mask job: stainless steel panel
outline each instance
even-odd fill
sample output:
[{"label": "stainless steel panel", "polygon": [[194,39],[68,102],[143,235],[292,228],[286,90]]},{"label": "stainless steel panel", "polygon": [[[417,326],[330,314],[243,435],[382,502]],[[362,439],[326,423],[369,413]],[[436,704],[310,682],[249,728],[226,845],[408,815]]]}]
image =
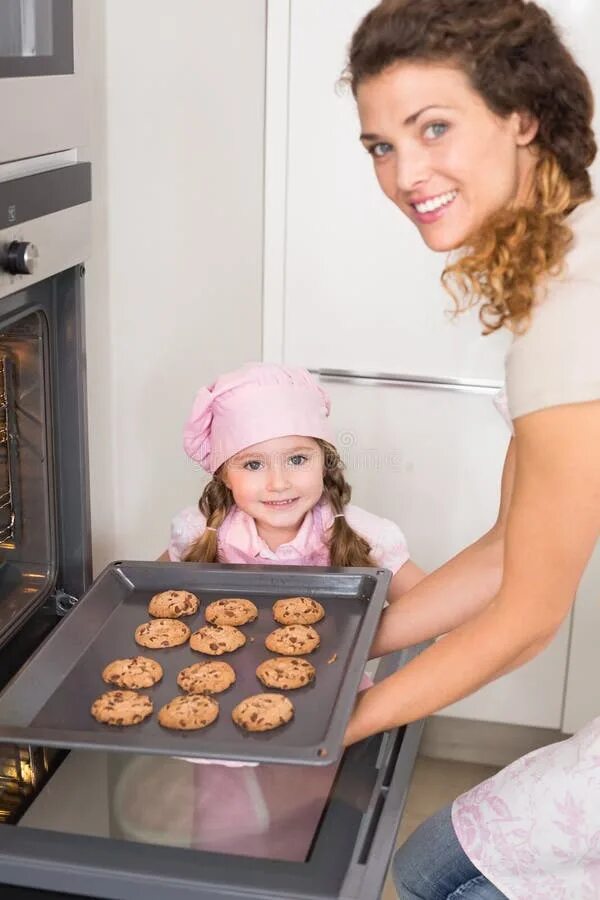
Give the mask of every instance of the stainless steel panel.
[{"label": "stainless steel panel", "polygon": [[88,145],[88,138],[86,68],[88,56],[88,0],[74,0],[73,16],[74,22],[74,73],[67,75],[55,75],[28,77],[0,78],[0,107],[3,111],[2,128],[0,132],[0,163]]},{"label": "stainless steel panel", "polygon": [[0,230],[0,246],[9,244],[13,241],[27,241],[36,245],[39,253],[38,263],[35,272],[30,275],[12,275],[0,270],[0,298],[22,291],[34,284],[84,261],[90,254],[91,236],[90,203],[86,203],[39,218],[14,227]]},{"label": "stainless steel panel", "polygon": [[463,379],[407,375],[399,373],[375,373],[353,370],[321,368],[317,369],[312,368],[312,372],[325,382],[341,382],[353,384],[361,384],[395,386],[410,388],[465,392],[470,393],[494,394],[503,387],[501,382],[490,380]]}]

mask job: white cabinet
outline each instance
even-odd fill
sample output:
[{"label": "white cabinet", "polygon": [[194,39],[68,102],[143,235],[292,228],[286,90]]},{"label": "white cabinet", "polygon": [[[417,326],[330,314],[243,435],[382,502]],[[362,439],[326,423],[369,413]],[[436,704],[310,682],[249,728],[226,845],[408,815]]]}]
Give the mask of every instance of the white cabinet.
[{"label": "white cabinet", "polygon": [[[270,5],[267,128],[267,202],[266,237],[265,356],[310,366],[461,378],[501,379],[507,337],[499,334],[484,339],[475,313],[451,323],[446,312],[452,309],[451,300],[439,283],[445,257],[427,250],[415,229],[379,191],[370,158],[359,143],[359,124],[351,92],[336,90],[351,33],[363,14],[373,5],[371,0],[340,0],[325,4],[316,0],[275,0]],[[283,55],[280,48],[289,46],[289,55]]]},{"label": "white cabinet", "polygon": [[[347,477],[353,488],[353,502],[397,522],[406,535],[413,560],[428,570],[438,566],[486,531],[493,524],[498,504],[498,489],[508,431],[487,396],[389,386],[376,386],[324,383],[332,399],[332,415],[338,447],[347,466]],[[444,715],[558,729],[561,723],[569,630],[567,623],[550,647],[528,665],[490,685],[444,711]]]},{"label": "white cabinet", "polygon": [[[507,333],[481,338],[476,314],[449,321],[451,302],[438,283],[444,260],[424,247],[414,229],[378,190],[370,161],[358,142],[359,126],[352,96],[336,89],[351,34],[374,0],[273,0],[269,5],[267,93],[264,358],[326,369],[475,381],[481,385],[502,382]],[[428,568],[440,563],[490,527],[497,510],[499,479],[508,434],[484,390],[481,394],[337,383],[330,386],[340,449],[355,460],[349,475],[357,501],[372,511],[394,518],[406,531],[415,560]],[[570,622],[566,623],[552,645],[535,661],[451,707],[454,716],[554,728],[562,724]],[[600,72],[588,40],[598,9],[582,4],[568,12],[549,0],[553,12],[565,15],[565,30],[600,86]]]}]

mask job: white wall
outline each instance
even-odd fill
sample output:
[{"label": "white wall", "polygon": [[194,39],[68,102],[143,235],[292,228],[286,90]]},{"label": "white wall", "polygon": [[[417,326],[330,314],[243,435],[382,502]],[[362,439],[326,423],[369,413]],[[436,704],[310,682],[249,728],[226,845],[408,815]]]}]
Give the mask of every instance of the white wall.
[{"label": "white wall", "polygon": [[89,412],[92,517],[95,572],[112,558],[153,558],[166,547],[170,518],[183,505],[196,502],[201,486],[199,470],[188,463],[181,448],[182,425],[198,387],[224,370],[261,355],[264,86],[266,10],[263,0],[200,3],[187,0],[168,5],[158,0],[107,0],[93,6],[91,34],[93,121],[91,156],[94,164],[94,256],[88,267],[87,293]]}]

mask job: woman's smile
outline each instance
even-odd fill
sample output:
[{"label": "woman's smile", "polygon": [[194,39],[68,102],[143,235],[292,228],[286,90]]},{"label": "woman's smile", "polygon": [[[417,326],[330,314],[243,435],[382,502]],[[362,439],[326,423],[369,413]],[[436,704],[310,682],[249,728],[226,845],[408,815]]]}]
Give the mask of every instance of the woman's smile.
[{"label": "woman's smile", "polygon": [[443,193],[421,200],[412,202],[411,205],[414,211],[415,217],[420,224],[430,224],[435,222],[443,217],[458,195],[458,190]]}]

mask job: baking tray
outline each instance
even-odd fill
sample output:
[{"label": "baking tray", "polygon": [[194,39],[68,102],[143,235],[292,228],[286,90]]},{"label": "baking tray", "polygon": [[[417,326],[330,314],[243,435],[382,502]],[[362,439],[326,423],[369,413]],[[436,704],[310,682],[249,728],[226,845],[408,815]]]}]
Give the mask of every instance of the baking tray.
[{"label": "baking tray", "polygon": [[[199,758],[323,765],[331,764],[341,755],[343,737],[392,576],[386,569],[224,565],[183,563],[114,562],[102,572],[86,594],[0,695],[0,742],[151,753]],[[237,682],[227,691],[217,696],[221,712],[215,724],[194,733],[165,730],[157,723],[157,710],[180,692],[175,677],[183,667],[212,657],[193,651],[188,645],[154,651],[137,645],[133,637],[136,626],[150,618],[146,609],[152,594],[169,589],[192,590],[202,601],[197,615],[183,619],[194,630],[204,624],[204,609],[213,599],[244,596],[254,601],[260,611],[256,622],[241,627],[248,639],[244,648],[218,658],[228,661],[236,670]],[[277,598],[300,595],[312,596],[325,607],[326,616],[316,627],[322,640],[319,648],[308,657],[317,669],[316,680],[309,686],[287,693],[294,703],[295,717],[290,723],[271,732],[249,734],[240,730],[230,718],[233,707],[248,695],[266,691],[254,674],[259,662],[273,655],[264,646],[264,637],[277,626],[270,609]],[[100,676],[108,661],[139,654],[156,659],[164,669],[163,679],[155,687],[142,690],[154,700],[153,717],[131,727],[106,726],[95,721],[90,714],[91,703],[109,687]]]}]

